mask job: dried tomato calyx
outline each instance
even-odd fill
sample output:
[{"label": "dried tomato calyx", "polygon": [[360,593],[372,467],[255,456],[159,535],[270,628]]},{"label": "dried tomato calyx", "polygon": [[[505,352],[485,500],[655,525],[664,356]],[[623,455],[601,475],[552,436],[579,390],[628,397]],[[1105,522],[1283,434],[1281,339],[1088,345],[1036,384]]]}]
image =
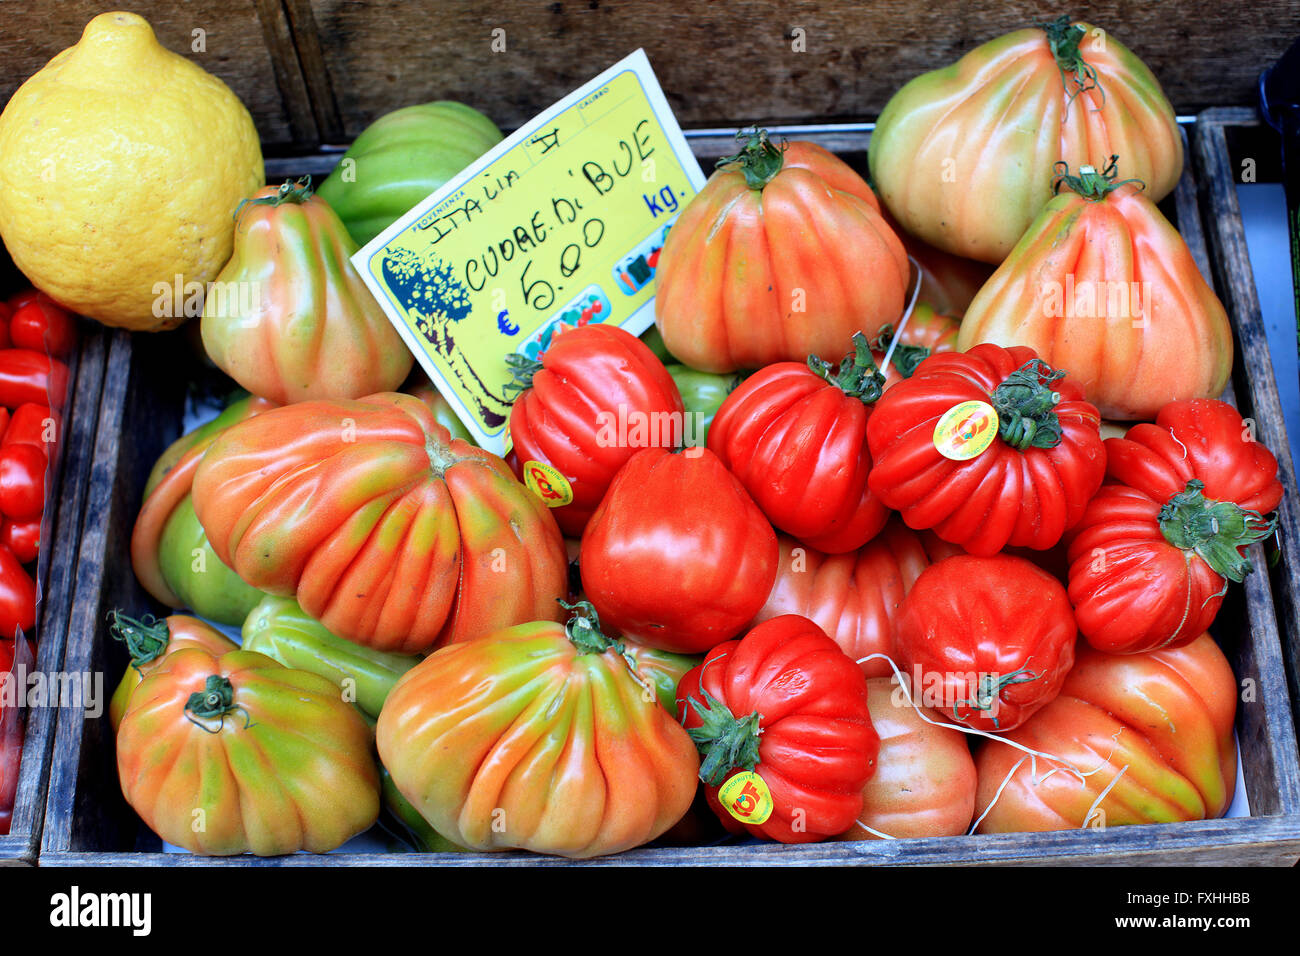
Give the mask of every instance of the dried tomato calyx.
[{"label": "dried tomato calyx", "polygon": [[783,164],[783,148],[771,143],[766,130],[754,127],[740,130],[735,137],[744,143],[739,153],[719,159],[716,164],[717,169],[738,163],[749,188],[760,190],[780,172]]},{"label": "dried tomato calyx", "polygon": [[131,666],[139,671],[142,666],[155,660],[164,653],[170,641],[169,629],[165,620],[159,620],[148,614],[145,621],[134,619],[115,610],[111,614],[112,620],[110,632],[114,638],[125,643],[131,656]]},{"label": "dried tomato calyx", "polygon": [[522,353],[513,353],[506,356],[505,360],[512,376],[512,381],[503,386],[507,392],[514,391],[521,393],[531,388],[534,376],[544,367],[541,362],[530,358]]},{"label": "dried tomato calyx", "polygon": [[1046,32],[1050,51],[1057,65],[1064,89],[1069,93],[1069,100],[1088,90],[1095,89],[1101,94],[1104,103],[1104,93],[1099,84],[1096,69],[1084,60],[1079,47],[1087,32],[1082,25],[1072,23],[1069,15],[1062,15],[1050,22],[1041,22],[1037,25]]},{"label": "dried tomato calyx", "polygon": [[1065,376],[1065,371],[1052,369],[1039,359],[1032,359],[1009,375],[991,394],[991,403],[998,415],[1000,437],[1014,448],[1022,451],[1032,447],[1047,449],[1057,446],[1062,441],[1062,428],[1055,410],[1061,396],[1050,387]]},{"label": "dried tomato calyx", "polygon": [[870,343],[860,330],[852,335],[855,351],[845,356],[837,370],[828,362],[814,355],[810,355],[807,360],[808,368],[823,379],[839,388],[847,395],[868,404],[875,402],[882,394],[885,379],[875,364]]},{"label": "dried tomato calyx", "polygon": [[598,654],[612,648],[626,657],[624,645],[620,642],[603,634],[600,629],[599,617],[593,605],[587,601],[579,601],[571,604],[561,599],[559,603],[565,610],[570,612],[570,617],[565,626],[565,633],[581,654]]},{"label": "dried tomato calyx", "polygon": [[280,187],[275,195],[243,199],[235,210],[234,217],[237,219],[245,204],[278,206],[284,203],[301,204],[307,202],[313,194],[311,176],[307,175],[296,181],[286,180]]},{"label": "dried tomato calyx", "polygon": [[1180,550],[1197,554],[1221,577],[1240,583],[1252,569],[1251,563],[1241,550],[1272,535],[1276,525],[1276,515],[1266,518],[1255,511],[1244,509],[1234,503],[1206,498],[1203,493],[1204,483],[1192,478],[1183,491],[1175,495],[1159,510],[1158,521],[1161,532],[1169,543]]},{"label": "dried tomato calyx", "polygon": [[[890,362],[902,378],[910,378],[922,361],[930,356],[931,349],[923,345],[900,343],[895,346]],[[871,342],[871,347],[874,351],[887,352],[895,333],[892,325],[888,324],[880,328],[877,338]]]},{"label": "dried tomato calyx", "polygon": [[1118,155],[1112,154],[1101,172],[1091,165],[1081,165],[1077,176],[1070,176],[1068,163],[1059,160],[1054,164],[1053,193],[1058,193],[1062,184],[1081,197],[1090,201],[1099,201],[1111,192],[1127,184],[1134,184],[1145,190],[1145,183],[1139,179],[1116,180]]},{"label": "dried tomato calyx", "polygon": [[759,762],[759,741],[762,731],[760,714],[756,711],[741,719],[737,719],[726,705],[701,688],[704,699],[703,705],[691,695],[686,701],[701,719],[701,726],[687,730],[703,758],[698,777],[709,786],[719,786],[734,769],[752,770]]}]

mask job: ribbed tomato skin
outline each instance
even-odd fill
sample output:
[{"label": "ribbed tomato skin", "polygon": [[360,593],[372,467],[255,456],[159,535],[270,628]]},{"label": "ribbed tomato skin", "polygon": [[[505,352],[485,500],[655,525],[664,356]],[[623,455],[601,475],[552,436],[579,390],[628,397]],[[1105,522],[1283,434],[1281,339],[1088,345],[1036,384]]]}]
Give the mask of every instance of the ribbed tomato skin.
[{"label": "ribbed tomato skin", "polygon": [[[895,625],[895,649],[899,666],[911,679],[914,696],[943,711],[950,720],[987,732],[1005,732],[1022,724],[1057,695],[1073,663],[1077,631],[1068,596],[1063,586],[1046,572],[1022,558],[1004,555],[985,557],[955,555],[924,570],[901,603]],[[977,704],[984,675],[1009,682]]]},{"label": "ribbed tomato skin", "polygon": [[[1065,761],[1085,776],[1067,771],[1060,761],[1039,757],[1034,764],[1022,750],[994,741],[983,746],[976,756],[979,784],[976,813],[992,807],[977,828],[982,833],[1056,830],[1217,818],[1226,812],[1234,793],[1237,760],[1234,732],[1237,687],[1230,665],[1208,633],[1185,645],[1130,655],[1110,655],[1083,645],[1059,696],[1006,738]],[[995,794],[1009,777],[1010,781],[994,802]]]},{"label": "ribbed tomato skin", "polygon": [[[227,855],[249,852],[264,856],[304,851],[327,853],[375,823],[379,808],[379,777],[372,753],[371,732],[357,710],[341,698],[338,687],[313,673],[285,668],[262,654],[236,650],[220,656],[192,647],[172,652],[134,691],[117,733],[117,763],[124,796],[150,829],[166,841],[205,855]],[[238,711],[196,723],[185,710],[191,694],[205,692],[207,677],[214,675],[230,680]]]},{"label": "ribbed tomato skin", "polygon": [[881,113],[870,142],[870,167],[883,203],[909,233],[946,252],[995,264],[1003,260],[1052,194],[1053,164],[1064,159],[1072,170],[1086,163],[1102,169],[1110,155],[1118,153],[1129,175],[1141,179],[1155,202],[1172,192],[1183,167],[1182,140],[1173,109],[1150,70],[1108,31],[1099,45],[1091,24],[1081,24],[1086,32],[1080,47],[1085,62],[1096,70],[1098,88],[1070,96],[1042,28],[1016,30],[977,47],[951,65],[912,79],[891,98]]},{"label": "ribbed tomato skin", "polygon": [[706,795],[717,816],[731,829],[786,843],[814,842],[845,831],[853,825],[863,805],[862,789],[875,773],[879,741],[870,716],[866,679],[853,661],[814,623],[797,615],[785,615],[759,624],[740,639],[714,647],[701,665],[684,675],[678,689],[678,709],[688,730],[702,724],[696,705],[706,706],[705,691],[741,719],[754,712],[761,714],[758,762],[753,768],[769,787],[774,805],[770,819],[758,825],[737,822],[717,800],[718,787],[706,785]]},{"label": "ribbed tomato skin", "polygon": [[1203,481],[1205,498],[1230,502],[1263,515],[1276,508],[1282,494],[1276,459],[1260,442],[1246,439],[1249,432],[1239,413],[1226,403],[1210,400],[1174,402],[1162,409],[1155,423],[1135,424],[1123,438],[1106,439],[1107,480],[1069,537],[1069,591],[1081,633],[1095,648],[1112,653],[1135,653],[1188,643],[1206,630],[1216,618],[1229,582],[1194,552],[1185,552],[1169,542],[1160,529],[1160,509],[1192,479]]},{"label": "ribbed tomato skin", "polygon": [[762,606],[776,576],[777,548],[775,532],[743,487],[708,449],[689,449],[677,454],[654,448],[641,450],[619,471],[584,533],[579,557],[583,590],[598,612],[603,625],[653,647],[682,654],[701,653],[738,634]]},{"label": "ribbed tomato skin", "polygon": [[[1066,189],[1047,203],[1004,262],[975,297],[963,318],[958,347],[967,351],[977,343],[1030,346],[1048,365],[1065,369],[1106,419],[1150,421],[1170,401],[1195,398],[1217,398],[1226,386],[1233,362],[1233,337],[1223,305],[1202,275],[1184,240],[1145,193],[1133,184],[1118,187],[1100,199],[1086,198]],[[1132,175],[1121,163],[1120,176]]]},{"label": "ribbed tomato skin", "polygon": [[263,413],[224,431],[208,449],[194,476],[194,507],[217,555],[248,583],[268,593],[296,597],[303,610],[336,635],[383,650],[410,654],[529,620],[557,620],[563,611],[556,602],[567,592],[567,563],[559,528],[541,500],[517,481],[502,459],[450,436],[425,403],[409,395],[381,393],[351,402],[302,402]]},{"label": "ribbed tomato skin", "polygon": [[534,460],[554,467],[569,481],[573,501],[551,510],[565,535],[579,537],[619,468],[641,447],[671,447],[687,438],[682,399],[674,381],[656,355],[636,337],[618,327],[601,323],[558,331],[539,359],[543,368],[534,374],[531,388],[521,393],[512,406],[509,424],[515,472],[523,481],[523,465]]},{"label": "ribbed tomato skin", "polygon": [[864,789],[864,807],[855,825],[835,839],[851,841],[881,838],[870,829],[898,839],[959,835],[966,833],[973,819],[977,782],[975,764],[964,732],[935,724],[947,722],[943,713],[922,707],[920,711],[934,723],[928,722],[907,702],[892,675],[868,679],[868,701],[873,723],[880,739],[877,770]]},{"label": "ribbed tomato skin", "polygon": [[748,378],[724,400],[710,428],[708,446],[743,485],[772,524],[809,546],[830,553],[853,551],[880,532],[889,512],[867,486],[872,463],[865,433],[871,407],[814,373],[805,363],[786,362],[766,367]]},{"label": "ribbed tomato skin", "polygon": [[735,166],[719,170],[684,209],[665,240],[658,267],[655,305],[656,323],[670,352],[690,367],[713,373],[804,360],[810,354],[837,360],[854,331],[873,337],[880,327],[900,318],[909,286],[909,264],[901,242],[881,216],[870,188],[850,167],[820,147],[799,141],[786,144],[783,168],[761,189],[751,189]]},{"label": "ribbed tomato skin", "polygon": [[[961,550],[932,536],[911,531],[900,519],[892,518],[877,537],[854,553],[830,555],[805,547],[786,535],[777,536],[780,549],[777,577],[762,609],[754,619],[755,624],[785,614],[799,614],[815,622],[855,661],[874,654],[894,655],[893,628],[899,606],[916,579],[933,562]],[[867,678],[893,674],[888,660],[876,659],[859,664]]]},{"label": "ribbed tomato skin", "polygon": [[1102,482],[1106,459],[1099,434],[1100,416],[1095,407],[1082,399],[1079,387],[1066,378],[1053,385],[1061,400],[1054,408],[1062,426],[1062,440],[1056,447],[1016,450],[998,436],[980,456],[960,462],[943,457],[933,441],[934,429],[942,415],[965,400],[987,401],[1009,374],[1037,356],[1030,348],[978,345],[969,351],[935,354],[923,361],[911,377],[890,389],[876,404],[866,427],[873,463],[869,485],[887,507],[897,510],[913,529],[932,529],[942,538],[978,555],[994,555],[1008,545],[1047,550],[1077,521]]},{"label": "ribbed tomato skin", "polygon": [[685,815],[694,797],[699,763],[693,743],[646,684],[634,677],[617,650],[581,654],[558,623],[534,622],[498,631],[472,642],[443,647],[402,677],[387,697],[376,727],[378,753],[400,791],[441,834],[461,846],[484,851],[518,848],[577,859],[616,853],[653,840]]}]

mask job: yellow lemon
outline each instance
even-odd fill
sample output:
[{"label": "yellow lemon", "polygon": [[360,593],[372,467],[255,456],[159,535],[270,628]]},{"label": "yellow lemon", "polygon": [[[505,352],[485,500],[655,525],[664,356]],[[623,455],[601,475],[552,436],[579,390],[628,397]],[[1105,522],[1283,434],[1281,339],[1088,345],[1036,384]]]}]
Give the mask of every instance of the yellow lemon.
[{"label": "yellow lemon", "polygon": [[32,283],[64,305],[108,325],[145,330],[172,328],[184,320],[184,296],[163,295],[164,289],[215,278],[231,254],[235,207],[265,182],[258,135],[246,108],[222,81],[159,44],[148,21],[131,13],[109,12],[90,20],[77,44],[61,52],[21,86],[0,116],[0,234],[14,261]]}]

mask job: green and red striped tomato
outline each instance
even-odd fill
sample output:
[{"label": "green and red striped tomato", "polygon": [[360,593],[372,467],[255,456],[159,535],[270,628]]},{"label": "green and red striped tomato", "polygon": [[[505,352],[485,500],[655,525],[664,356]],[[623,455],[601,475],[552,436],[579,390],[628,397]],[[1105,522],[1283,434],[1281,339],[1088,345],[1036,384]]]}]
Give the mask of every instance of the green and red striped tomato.
[{"label": "green and red striped tomato", "polygon": [[316,399],[351,399],[399,387],[411,370],[414,357],[349,260],[358,248],[333,210],[305,184],[286,183],[281,187],[264,187],[243,203],[237,213],[233,253],[212,286],[224,294],[208,293],[200,327],[205,351],[215,364],[253,394],[281,404]]},{"label": "green and red striped tomato", "polygon": [[295,595],[302,609],[335,634],[385,652],[412,654],[518,623],[558,618],[567,588],[567,561],[560,531],[544,503],[516,480],[500,457],[451,437],[420,398],[396,393],[379,393],[358,401],[302,402],[269,411],[229,428],[212,443],[194,475],[194,508],[218,556],[250,584],[270,594]]},{"label": "green and red striped tomato", "polygon": [[148,826],[164,840],[203,855],[230,855],[249,852],[266,857],[304,850],[325,854],[373,825],[378,816],[380,781],[372,750],[371,730],[355,707],[343,701],[335,684],[314,674],[284,667],[264,655],[240,650],[218,656],[194,647],[171,652],[135,689],[117,732],[117,763],[124,797]]},{"label": "green and red striped tomato", "polygon": [[912,79],[891,98],[881,113],[870,141],[870,166],[881,200],[906,231],[943,251],[996,264],[1003,260],[1053,194],[1053,163],[1064,160],[1073,170],[1089,163],[1100,170],[1113,153],[1125,158],[1127,175],[1144,181],[1152,202],[1172,193],[1183,166],[1182,140],[1173,109],[1150,70],[1111,33],[1063,17],[1048,25],[1014,31],[973,49],[955,63]]},{"label": "green and red striped tomato", "polygon": [[602,635],[588,604],[567,626],[547,621],[522,624],[436,651],[401,678],[386,701],[375,731],[379,753],[401,794],[438,833],[459,846],[486,852],[516,848],[574,858],[587,858],[633,848],[661,835],[685,815],[695,794],[698,759],[689,736],[632,672],[618,647]]}]

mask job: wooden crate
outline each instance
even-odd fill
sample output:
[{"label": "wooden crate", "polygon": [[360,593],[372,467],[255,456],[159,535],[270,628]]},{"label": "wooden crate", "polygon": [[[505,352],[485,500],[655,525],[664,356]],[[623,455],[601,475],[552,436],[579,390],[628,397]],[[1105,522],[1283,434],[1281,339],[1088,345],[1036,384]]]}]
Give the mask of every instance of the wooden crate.
[{"label": "wooden crate", "polygon": [[[89,483],[90,449],[97,426],[101,390],[106,361],[106,336],[98,324],[83,322],[79,326],[80,342],[77,352],[68,362],[71,375],[70,396],[62,415],[63,439],[49,481],[38,568],[38,582],[41,592],[35,635],[37,651],[28,671],[54,676],[62,671],[73,585],[75,581],[82,511]],[[0,865],[34,864],[39,853],[57,712],[54,706],[29,707],[25,715],[24,742],[10,832],[0,838]]]},{"label": "wooden crate", "polygon": [[1287,492],[1278,510],[1278,533],[1270,549],[1278,558],[1269,570],[1278,608],[1283,655],[1288,674],[1295,717],[1300,722],[1300,502],[1296,496],[1297,479],[1267,342],[1236,191],[1244,158],[1254,159],[1253,171],[1258,181],[1275,180],[1280,174],[1277,136],[1263,125],[1254,109],[1217,108],[1200,113],[1196,121],[1194,156],[1209,240],[1216,269],[1216,282],[1243,346],[1242,367],[1252,395],[1256,398],[1257,438],[1277,454]]},{"label": "wooden crate", "polygon": [[[1254,573],[1243,587],[1232,588],[1214,629],[1240,680],[1253,680],[1255,699],[1239,706],[1237,723],[1251,817],[1173,824],[1035,834],[1015,834],[793,846],[740,844],[695,848],[645,847],[587,865],[888,864],[1294,864],[1300,857],[1300,768],[1269,577]],[[101,404],[77,586],[69,626],[68,665],[120,675],[126,666],[125,651],[105,634],[104,617],[114,607],[140,610],[150,604],[132,573],[125,551],[147,473],[161,450],[179,434],[188,369],[175,359],[183,333],[132,337],[119,333],[112,337]],[[93,721],[60,714],[41,865],[103,864],[130,865],[567,865],[569,861],[523,854],[303,854],[266,860],[247,857],[217,860],[185,854],[167,854],[121,798],[109,718]],[[817,140],[863,170],[870,125],[776,129],[787,136]],[[1176,193],[1166,205],[1202,266],[1209,272],[1190,164]],[[731,151],[730,131],[708,130],[687,133],[695,153],[706,160]],[[337,153],[283,161],[268,169],[269,178],[328,171]],[[1258,382],[1241,376],[1243,363],[1238,363],[1237,394],[1244,412],[1267,404],[1268,397],[1251,393]],[[1256,545],[1253,559],[1260,566],[1263,557]]]},{"label": "wooden crate", "polygon": [[[1065,7],[1029,0],[967,0],[960,4],[919,3],[914,0],[824,0],[815,4],[789,4],[779,0],[729,0],[725,3],[669,4],[654,0],[523,0],[497,5],[461,0],[137,0],[126,7],[149,20],[162,44],[225,80],[248,107],[267,150],[283,154],[351,141],[368,124],[392,108],[435,99],[459,99],[484,111],[505,129],[513,129],[638,46],[645,48],[681,124],[692,127],[744,122],[856,121],[874,118],[901,83],[1003,33],[1067,12],[1110,32],[1152,68],[1172,102],[1187,110],[1252,102],[1260,66],[1278,58],[1300,30],[1300,12],[1290,0],[1202,0],[1196,3],[1135,4],[1126,0],[1084,0]],[[77,42],[86,21],[117,6],[104,0],[8,3],[0,39],[0,103],[61,49]]]}]

